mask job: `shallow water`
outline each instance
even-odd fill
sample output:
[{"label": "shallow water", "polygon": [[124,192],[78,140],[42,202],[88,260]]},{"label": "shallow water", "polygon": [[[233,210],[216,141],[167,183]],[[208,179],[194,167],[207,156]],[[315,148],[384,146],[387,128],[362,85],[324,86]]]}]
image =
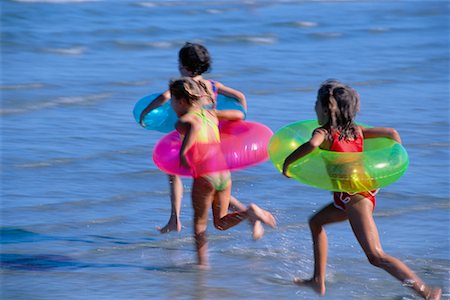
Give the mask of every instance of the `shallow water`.
[{"label": "shallow water", "polygon": [[[448,3],[444,1],[411,2],[407,1],[155,1],[19,0],[2,2],[2,50],[1,116],[2,144],[1,299],[317,299],[311,290],[292,285],[293,276],[310,277],[313,266],[311,241],[307,221],[312,213],[331,201],[329,193],[286,179],[268,162],[233,174],[233,194],[245,203],[253,201],[273,212],[279,223],[277,230],[267,229],[262,241],[252,242],[249,225],[241,225],[225,232],[209,229],[211,271],[199,272],[194,268],[195,258],[191,229],[190,180],[184,180],[185,192],[182,210],[183,232],[160,235],[155,228],[164,225],[170,212],[167,177],[157,170],[151,159],[152,147],[164,135],[140,128],[130,114],[136,101],[143,96],[166,89],[168,80],[177,76],[177,52],[186,40],[206,44],[213,57],[213,70],[206,76],[245,92],[249,105],[248,119],[266,124],[274,131],[291,122],[315,117],[313,108],[316,89],[326,78],[337,78],[353,86],[361,94],[362,104],[358,122],[398,128],[410,157],[410,168],[400,180],[380,192],[374,215],[385,251],[402,259],[427,282],[444,288],[444,299],[450,299],[449,214],[449,100],[448,80],[449,52]],[[329,254],[326,299],[418,299],[413,293],[384,272],[368,264],[347,223],[329,226]]]}]

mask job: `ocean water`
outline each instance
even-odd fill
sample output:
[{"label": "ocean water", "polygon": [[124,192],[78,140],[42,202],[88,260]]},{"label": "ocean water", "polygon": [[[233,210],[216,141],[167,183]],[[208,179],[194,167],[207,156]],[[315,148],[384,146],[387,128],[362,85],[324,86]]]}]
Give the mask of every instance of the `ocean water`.
[{"label": "ocean water", "polygon": [[329,246],[326,297],[322,298],[309,289],[292,284],[293,276],[309,277],[313,270],[312,245],[307,221],[310,215],[331,201],[330,193],[285,178],[268,162],[233,173],[233,194],[244,203],[254,202],[273,212],[278,221],[278,229],[268,229],[262,241],[253,242],[248,224],[242,224],[224,232],[209,228],[211,270],[204,272],[194,269],[195,253],[192,235],[192,210],[190,204],[190,179],[184,179],[185,192],[181,216],[183,230],[179,233],[160,234],[155,227],[166,225],[170,212],[167,177],[153,165],[151,157],[153,146],[164,134],[143,129],[136,124],[132,115],[133,105],[143,96],[165,90],[169,79],[177,77],[177,52],[186,41],[200,42],[209,49],[213,58],[213,68],[207,76],[246,93],[249,108],[247,119],[266,124],[274,131],[292,122],[316,117],[313,109],[317,87],[327,78],[337,78],[353,86],[361,95],[361,112],[357,121],[371,125],[396,127],[410,156],[410,167],[402,179],[380,191],[374,215],[385,251],[403,260],[426,282],[443,288],[443,299],[450,299],[449,191],[449,5],[447,1],[298,1],[292,0],[253,1],[23,0],[1,0],[1,7],[1,281],[1,299],[365,299],[419,299],[416,295],[383,271],[370,266],[346,222],[328,226]]}]

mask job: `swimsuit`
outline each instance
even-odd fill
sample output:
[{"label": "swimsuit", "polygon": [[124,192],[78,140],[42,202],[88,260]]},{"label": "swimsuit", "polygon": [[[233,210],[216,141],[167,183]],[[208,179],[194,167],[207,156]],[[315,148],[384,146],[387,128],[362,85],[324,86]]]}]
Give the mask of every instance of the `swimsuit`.
[{"label": "swimsuit", "polygon": [[[220,143],[220,137],[219,130],[217,124],[210,119],[206,116],[207,111],[203,109],[199,111],[190,112],[201,119],[202,125],[198,134],[196,138],[196,143],[201,144],[210,144],[215,142]],[[206,174],[202,174],[201,176],[193,176],[197,178],[201,177],[208,181],[212,185],[216,191],[221,191],[228,187],[231,181],[231,175],[229,171],[222,171],[218,172],[214,172]],[[216,155],[219,153],[212,153],[215,155],[215,159],[221,159]]]},{"label": "swimsuit", "polygon": [[[332,131],[332,143],[329,151],[342,152],[363,152],[363,146],[364,140],[360,132],[355,140],[343,139],[339,140],[340,133],[337,131]],[[376,204],[376,198],[375,196],[379,189],[372,191],[367,191],[355,193],[339,192],[333,192],[334,206],[339,209],[345,210],[345,204],[351,200],[351,197],[357,194],[362,196],[368,199],[372,202],[374,209]],[[360,183],[357,177],[350,181],[346,181],[341,183],[344,187],[345,190],[345,184],[350,184],[354,185]],[[344,160],[342,163],[342,167],[345,167],[346,163]],[[342,188],[342,186],[339,187]]]},{"label": "swimsuit", "polygon": [[202,125],[198,134],[196,138],[196,142],[204,144],[216,142],[220,142],[220,136],[218,127],[216,123],[206,116],[207,111],[203,109],[202,109],[198,111],[191,112],[188,114],[192,114],[198,117],[201,121]]},{"label": "swimsuit", "polygon": [[214,94],[215,99],[217,99],[218,93],[217,88],[215,84],[216,82],[213,80],[209,80],[211,83],[212,90]]},{"label": "swimsuit", "polygon": [[207,80],[211,83],[211,87],[213,92],[214,97],[212,103],[204,105],[204,108],[207,109],[216,109],[217,105],[218,89],[217,91],[216,82],[213,80]]},{"label": "swimsuit", "polygon": [[209,182],[213,188],[217,191],[222,191],[226,189],[229,185],[231,181],[231,175],[229,171],[224,171],[220,172],[212,173],[206,175],[200,176]]}]

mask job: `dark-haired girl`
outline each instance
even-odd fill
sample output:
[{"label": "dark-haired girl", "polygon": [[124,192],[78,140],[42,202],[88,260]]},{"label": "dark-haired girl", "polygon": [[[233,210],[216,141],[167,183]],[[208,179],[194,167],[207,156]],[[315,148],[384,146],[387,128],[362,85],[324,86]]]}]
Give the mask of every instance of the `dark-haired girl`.
[{"label": "dark-haired girl", "polygon": [[[202,75],[211,69],[212,61],[210,54],[206,47],[200,44],[187,42],[179,51],[178,55],[179,69],[181,76],[189,77],[196,81],[204,84],[207,88],[209,92],[215,96],[211,100],[214,105],[216,96],[220,94],[237,99],[245,109],[247,109],[246,98],[244,94],[239,91],[226,86],[218,81],[204,79]],[[182,226],[180,220],[180,214],[183,191],[183,186],[180,176],[168,174],[170,191],[171,211],[168,223],[164,226],[157,229],[162,233],[167,233],[173,231],[181,231]],[[171,98],[170,92],[168,89],[152,101],[141,113],[140,120],[141,125],[145,128],[144,118],[149,112],[163,105]],[[254,224],[253,231],[253,238],[256,240],[261,238],[264,230],[259,221]],[[246,208],[231,195],[230,208],[234,210],[241,210]]]}]

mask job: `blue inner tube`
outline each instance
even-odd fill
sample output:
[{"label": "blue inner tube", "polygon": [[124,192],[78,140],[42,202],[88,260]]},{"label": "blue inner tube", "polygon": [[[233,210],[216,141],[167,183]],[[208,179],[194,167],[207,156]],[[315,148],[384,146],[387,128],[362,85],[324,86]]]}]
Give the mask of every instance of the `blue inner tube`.
[{"label": "blue inner tube", "polygon": [[[176,114],[171,107],[171,99],[161,106],[149,112],[144,118],[145,129],[153,130],[167,133],[174,130],[174,126],[178,119]],[[217,105],[216,109],[221,110],[227,110],[232,109],[239,110],[246,114],[245,110],[241,104],[237,99],[218,94],[217,100]],[[160,95],[160,93],[154,93],[146,96],[140,99],[134,106],[133,113],[136,122],[139,123],[141,113],[150,103]]]}]

